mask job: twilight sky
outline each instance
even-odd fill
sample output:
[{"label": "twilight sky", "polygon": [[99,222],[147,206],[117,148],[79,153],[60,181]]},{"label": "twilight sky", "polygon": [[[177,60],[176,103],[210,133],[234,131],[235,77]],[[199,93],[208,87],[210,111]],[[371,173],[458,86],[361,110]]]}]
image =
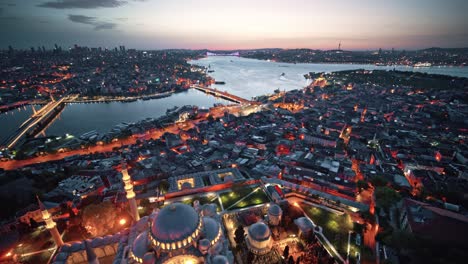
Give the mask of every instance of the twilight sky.
[{"label": "twilight sky", "polygon": [[343,49],[359,50],[384,48],[411,49],[434,47],[468,47],[468,20],[466,16],[468,1],[464,0],[0,0],[0,50],[12,45],[16,48],[24,48],[41,46],[52,47],[54,43],[67,47],[73,45],[112,47],[124,44],[127,48],[148,49],[179,48],[237,49],[278,47],[283,48],[306,48],[329,49],[336,48],[341,40]]}]

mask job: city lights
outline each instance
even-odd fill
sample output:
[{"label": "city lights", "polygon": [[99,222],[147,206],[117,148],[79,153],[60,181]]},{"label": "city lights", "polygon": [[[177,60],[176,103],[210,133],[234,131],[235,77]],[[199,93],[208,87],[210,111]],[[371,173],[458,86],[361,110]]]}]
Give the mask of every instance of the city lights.
[{"label": "city lights", "polygon": [[221,263],[275,264],[286,263],[391,263],[400,261],[452,263],[455,259],[468,259],[464,231],[468,230],[467,204],[468,180],[466,173],[468,157],[467,139],[468,43],[466,12],[468,1],[358,1],[247,1],[41,0],[0,4],[3,37],[0,41],[0,185],[4,211],[0,220],[3,238],[14,238],[1,255],[2,262],[35,263],[157,263],[176,264]]}]

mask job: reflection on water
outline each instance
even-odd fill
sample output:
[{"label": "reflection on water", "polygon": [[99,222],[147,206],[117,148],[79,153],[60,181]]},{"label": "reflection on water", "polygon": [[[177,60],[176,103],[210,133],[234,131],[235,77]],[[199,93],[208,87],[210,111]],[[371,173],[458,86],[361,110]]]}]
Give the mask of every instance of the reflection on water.
[{"label": "reflection on water", "polygon": [[[175,106],[192,105],[196,105],[202,108],[208,108],[217,103],[229,104],[228,101],[208,95],[196,90],[190,90],[186,92],[175,94],[169,97],[144,101],[142,100],[126,103],[117,102],[105,103],[77,104],[71,104],[67,105],[59,117],[46,131],[46,135],[62,135],[66,133],[77,135],[93,130],[103,133],[110,131],[113,126],[122,122],[136,122],[149,117],[156,118],[166,114],[166,110]],[[25,109],[11,111],[7,113],[0,115],[0,125],[2,128],[0,131],[0,138],[3,139],[15,131],[32,113],[30,106]]]},{"label": "reflection on water", "polygon": [[248,99],[255,96],[272,93],[276,89],[284,90],[288,91],[306,86],[308,84],[303,75],[312,72],[327,72],[358,69],[369,69],[391,70],[393,69],[405,71],[415,71],[463,77],[468,77],[468,67],[438,67],[416,68],[404,66],[378,66],[367,64],[312,64],[300,63],[296,64],[286,63],[280,63],[236,57],[207,57],[202,59],[189,62],[198,65],[208,67],[213,71],[208,74],[216,79],[214,80],[227,82],[223,85],[213,85],[218,89],[229,92]]},{"label": "reflection on water", "polygon": [[[259,95],[271,93],[276,89],[287,90],[297,89],[308,85],[303,75],[312,72],[326,72],[356,69],[381,69],[392,70],[394,66],[387,66],[381,67],[373,65],[343,64],[298,64],[278,63],[235,57],[208,57],[191,63],[204,66],[211,66],[211,76],[217,80],[226,82],[226,85],[216,85],[217,88],[247,99]],[[207,95],[195,90],[191,90],[164,98],[126,103],[115,102],[109,103],[83,104],[75,104],[67,105],[59,117],[46,131],[46,135],[62,135],[66,133],[77,135],[93,130],[103,133],[110,131],[117,124],[123,122],[136,122],[148,117],[156,118],[165,114],[167,109],[175,106],[194,105],[201,107],[210,107],[217,103],[228,103],[227,101]],[[14,132],[32,113],[32,108],[28,106],[11,111],[5,114],[0,114],[0,140]],[[468,67],[441,67],[419,68],[396,66],[396,70],[416,71],[464,77],[468,77]]]}]

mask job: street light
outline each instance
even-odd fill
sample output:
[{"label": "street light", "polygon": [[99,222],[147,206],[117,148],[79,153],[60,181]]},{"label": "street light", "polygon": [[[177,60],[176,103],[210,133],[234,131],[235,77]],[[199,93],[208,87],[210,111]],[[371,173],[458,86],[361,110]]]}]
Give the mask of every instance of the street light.
[{"label": "street light", "polygon": [[123,218],[119,220],[119,224],[123,226],[124,225],[125,225],[127,221],[125,220],[127,219]]}]

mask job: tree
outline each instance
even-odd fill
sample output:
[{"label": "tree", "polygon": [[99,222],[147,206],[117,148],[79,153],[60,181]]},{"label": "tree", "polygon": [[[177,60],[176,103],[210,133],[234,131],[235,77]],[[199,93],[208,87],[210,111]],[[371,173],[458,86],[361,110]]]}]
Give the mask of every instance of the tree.
[{"label": "tree", "polygon": [[167,180],[162,180],[159,184],[159,189],[161,193],[165,193],[167,192],[169,188],[169,184]]},{"label": "tree", "polygon": [[385,178],[381,176],[377,176],[375,177],[374,177],[370,180],[371,184],[375,187],[380,187],[385,186],[388,182],[389,181]]},{"label": "tree", "polygon": [[235,232],[235,236],[234,238],[237,245],[238,243],[238,245],[243,243],[244,241],[245,232],[243,227],[240,225],[236,228]]},{"label": "tree", "polygon": [[141,199],[139,204],[142,208],[143,207],[144,212],[147,213],[151,211],[152,207],[150,202],[148,198],[143,198],[145,199]]},{"label": "tree", "polygon": [[118,221],[117,217],[118,213],[117,209],[112,203],[108,202],[104,202],[99,204],[92,204],[88,206],[83,210],[82,219],[82,226],[93,236],[101,236],[106,235],[113,231]]},{"label": "tree", "polygon": [[368,182],[362,180],[358,180],[357,185],[357,186],[359,190],[360,191],[364,189],[365,190],[366,190],[370,187],[369,186]]},{"label": "tree", "polygon": [[140,201],[140,206],[144,207],[145,208],[149,207],[151,204],[149,200],[150,199],[145,198],[141,200]]},{"label": "tree", "polygon": [[283,251],[283,255],[284,259],[288,259],[289,255],[289,245],[286,245]]},{"label": "tree", "polygon": [[400,194],[391,188],[386,186],[384,187],[377,187],[375,190],[375,194],[377,205],[385,209],[388,209],[393,205],[398,202],[401,198]]}]

